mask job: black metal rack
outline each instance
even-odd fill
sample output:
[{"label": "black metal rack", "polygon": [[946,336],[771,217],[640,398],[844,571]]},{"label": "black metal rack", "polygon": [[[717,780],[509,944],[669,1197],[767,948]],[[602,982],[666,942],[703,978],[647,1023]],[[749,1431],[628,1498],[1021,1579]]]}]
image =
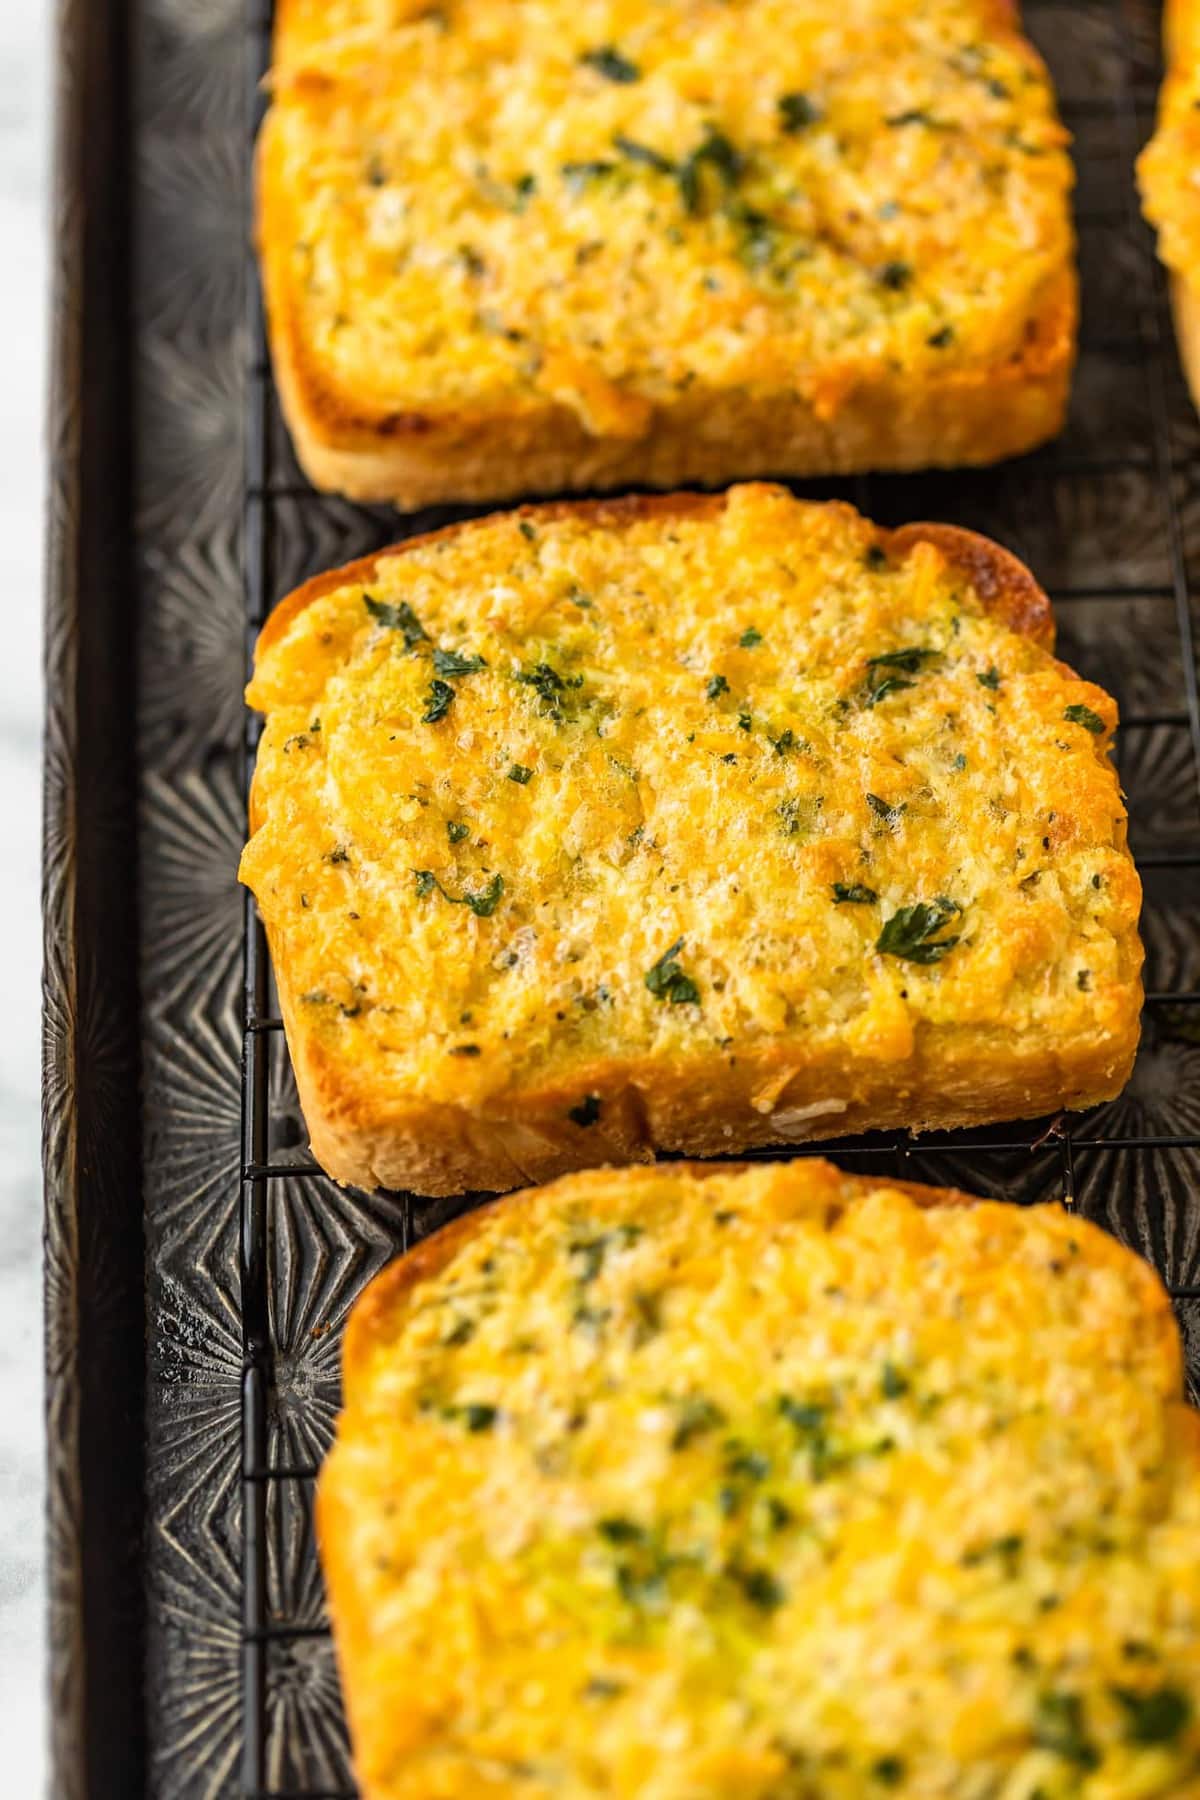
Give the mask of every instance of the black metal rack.
[{"label": "black metal rack", "polygon": [[[1131,842],[1146,886],[1147,1008],[1142,1058],[1127,1097],[1089,1115],[911,1140],[897,1132],[773,1154],[833,1153],[840,1161],[1026,1201],[1059,1194],[1139,1247],[1164,1274],[1188,1340],[1200,1340],[1200,1204],[1186,1205],[1200,1183],[1200,732],[1193,589],[1200,593],[1200,432],[1179,373],[1162,276],[1138,211],[1131,166],[1152,118],[1158,75],[1158,13],[1131,0],[1031,0],[1026,23],[1055,71],[1064,118],[1076,135],[1084,320],[1076,406],[1060,444],[1000,469],[805,485],[803,492],[843,495],[883,523],[924,516],[980,527],[1015,547],[1045,583],[1058,614],[1068,659],[1118,692],[1123,707],[1118,759],[1130,794]],[[265,940],[252,903],[246,900],[241,1236],[242,1382],[242,1800],[353,1800],[310,1524],[316,1457],[296,1457],[272,1421],[279,1366],[276,1202],[289,1181],[324,1179],[296,1144],[281,1023],[275,1014]],[[291,463],[272,388],[255,271],[247,272],[249,358],[244,539],[247,652],[272,603],[293,583],[278,574],[276,548],[317,499]],[[458,515],[451,509],[413,519],[338,504],[346,558]],[[288,1671],[291,1688],[311,1682],[314,1700],[300,1731],[278,1728],[274,1660],[309,1656],[307,1672]],[[448,1209],[398,1195],[388,1202],[386,1234],[398,1252],[442,1220]],[[252,0],[248,131],[257,131],[270,24]],[[259,732],[251,717],[244,742],[247,779]],[[373,1272],[364,1257],[357,1285]]]}]

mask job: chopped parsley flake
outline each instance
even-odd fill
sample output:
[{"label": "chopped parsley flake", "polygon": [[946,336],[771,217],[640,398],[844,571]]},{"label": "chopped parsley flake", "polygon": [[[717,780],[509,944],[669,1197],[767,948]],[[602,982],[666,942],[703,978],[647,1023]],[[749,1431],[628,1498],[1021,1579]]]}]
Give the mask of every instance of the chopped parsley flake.
[{"label": "chopped parsley flake", "polygon": [[729,691],[729,683],[724,675],[719,674],[711,677],[706,686],[706,697],[713,701]]},{"label": "chopped parsley flake", "polygon": [[488,917],[492,915],[504,890],[504,883],[501,875],[497,873],[492,876],[486,888],[475,894],[464,894],[462,901],[477,917]]},{"label": "chopped parsley flake", "polygon": [[727,190],[734,188],[745,170],[745,160],[726,136],[710,123],[706,123],[704,137],[700,145],[688,155],[677,171],[680,193],[686,211],[691,215],[697,214],[702,206],[701,177],[704,167],[711,167]]},{"label": "chopped parsley flake", "polygon": [[450,844],[462,842],[469,834],[470,827],[464,822],[456,821],[447,821],[447,833]]},{"label": "chopped parsley flake", "polygon": [[472,1402],[449,1406],[444,1409],[444,1417],[461,1422],[469,1433],[480,1434],[489,1431],[494,1427],[500,1416],[499,1408],[491,1404]]},{"label": "chopped parsley flake", "polygon": [[658,961],[645,973],[645,985],[652,995],[673,1005],[699,1003],[700,993],[695,981],[679,968],[677,958],[685,940],[681,937],[665,951]]},{"label": "chopped parsley flake", "polygon": [[650,168],[659,173],[675,175],[677,166],[668,158],[651,147],[617,133],[613,139],[614,146],[629,160]]},{"label": "chopped parsley flake", "polygon": [[754,626],[750,626],[741,634],[738,645],[742,648],[752,648],[762,643],[762,636],[759,630]]},{"label": "chopped parsley flake", "polygon": [[611,160],[598,159],[565,162],[561,166],[561,174],[565,183],[572,192],[578,194],[593,180],[598,180],[613,173],[616,166]]},{"label": "chopped parsley flake", "polygon": [[543,713],[557,722],[561,722],[563,718],[563,697],[568,689],[582,688],[583,676],[565,678],[545,662],[534,665],[532,669],[519,671],[515,678],[518,683],[532,687],[538,696]]},{"label": "chopped parsley flake", "polygon": [[525,785],[532,779],[533,771],[529,766],[514,763],[508,770],[507,779],[519,785]]},{"label": "chopped parsley flake", "polygon": [[909,1391],[910,1383],[908,1377],[890,1360],[884,1363],[880,1381],[881,1392],[884,1397],[890,1399],[900,1398]]},{"label": "chopped parsley flake", "polygon": [[485,660],[479,656],[464,655],[458,652],[435,648],[433,652],[433,663],[436,674],[443,677],[458,677],[478,672],[487,666]]},{"label": "chopped parsley flake", "polygon": [[1082,1698],[1077,1694],[1049,1692],[1038,1696],[1034,1728],[1034,1742],[1082,1769],[1095,1769],[1101,1761],[1101,1756],[1087,1736]]},{"label": "chopped parsley flake", "polygon": [[819,108],[803,92],[791,92],[781,96],[776,104],[781,128],[785,135],[795,135],[805,128],[818,122],[822,116]]},{"label": "chopped parsley flake", "polygon": [[599,1534],[607,1541],[614,1544],[628,1544],[642,1541],[646,1534],[643,1528],[635,1522],[625,1517],[615,1516],[598,1520],[596,1528]]},{"label": "chopped parsley flake", "polygon": [[725,1422],[725,1415],[720,1407],[706,1397],[702,1396],[688,1399],[682,1403],[679,1419],[672,1436],[672,1449],[679,1450],[686,1448],[694,1439],[715,1429]]},{"label": "chopped parsley flake", "polygon": [[431,870],[413,870],[417,898],[426,898],[436,889],[449,904],[465,905],[478,917],[489,917],[493,913],[504,890],[503,877],[498,873],[493,875],[486,888],[475,894],[465,894],[459,897],[449,894]]},{"label": "chopped parsley flake", "polygon": [[747,1600],[759,1610],[772,1611],[782,1605],[786,1597],[785,1591],[778,1579],[767,1569],[759,1567],[744,1567],[736,1564],[730,1566],[728,1573],[741,1589]]},{"label": "chopped parsley flake", "polygon": [[906,1773],[906,1764],[902,1758],[892,1755],[887,1755],[876,1759],[871,1768],[871,1773],[874,1778],[885,1786],[896,1787],[903,1781]]},{"label": "chopped parsley flake", "polygon": [[835,904],[874,904],[878,897],[875,891],[867,886],[859,884],[846,884],[835,882],[832,888]]},{"label": "chopped parsley flake", "polygon": [[604,46],[584,52],[578,60],[609,81],[622,85],[633,84],[641,79],[641,72],[638,66],[612,46]]},{"label": "chopped parsley flake", "polygon": [[[908,647],[869,658],[867,662],[866,694],[865,705],[871,709],[892,693],[912,688],[915,683],[903,677],[917,674],[929,663],[937,659],[938,652],[923,647]],[[880,677],[881,670],[886,672]]]},{"label": "chopped parsley flake", "polygon": [[903,261],[893,260],[882,265],[877,273],[877,279],[880,285],[889,291],[898,292],[904,290],[911,281],[913,273],[912,266]]},{"label": "chopped parsley flake", "polygon": [[905,803],[901,802],[893,806],[876,794],[868,792],[866,796],[867,803],[871,811],[888,825],[893,827],[899,823],[900,818],[905,810]]},{"label": "chopped parsley flake", "polygon": [[1088,707],[1081,704],[1074,704],[1066,708],[1063,715],[1064,719],[1081,726],[1090,733],[1096,735],[1102,734],[1106,728],[1103,719]]},{"label": "chopped parsley flake", "polygon": [[1190,1723],[1192,1716],[1192,1704],[1188,1694],[1176,1687],[1165,1685],[1148,1692],[1140,1692],[1120,1687],[1112,1688],[1113,1696],[1125,1714],[1127,1740],[1139,1745],[1169,1744],[1176,1741]]},{"label": "chopped parsley flake", "polygon": [[421,722],[426,723],[438,722],[444,717],[455,697],[455,690],[450,684],[440,679],[434,679],[429,690],[426,712],[422,716]]},{"label": "chopped parsley flake", "polygon": [[959,935],[935,940],[937,934],[961,908],[944,897],[940,897],[930,904],[921,902],[900,909],[885,922],[875,946],[878,952],[922,965],[938,962],[960,942]]},{"label": "chopped parsley flake", "polygon": [[976,675],[977,682],[982,686],[990,690],[995,691],[999,689],[1001,680],[1000,674],[997,668],[993,664],[987,671]]},{"label": "chopped parsley flake", "polygon": [[411,650],[419,643],[428,641],[426,631],[410,605],[404,601],[392,603],[375,600],[372,596],[364,594],[364,603],[370,616],[383,628],[400,632],[404,639],[406,649]]}]

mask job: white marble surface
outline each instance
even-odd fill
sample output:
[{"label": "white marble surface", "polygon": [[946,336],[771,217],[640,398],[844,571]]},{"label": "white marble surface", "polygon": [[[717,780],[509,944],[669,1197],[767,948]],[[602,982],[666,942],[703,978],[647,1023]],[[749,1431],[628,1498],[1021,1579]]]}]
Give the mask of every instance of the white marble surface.
[{"label": "white marble surface", "polygon": [[4,873],[0,888],[0,991],[6,1028],[0,1032],[0,1744],[3,1748],[3,1793],[15,1800],[30,1800],[46,1791],[42,1573],[43,1555],[39,1095],[39,1013],[40,651],[48,209],[47,192],[50,128],[49,44],[53,0],[0,0],[0,239],[5,267],[0,287],[0,598],[4,619],[4,651],[0,659],[0,816],[4,821]]}]

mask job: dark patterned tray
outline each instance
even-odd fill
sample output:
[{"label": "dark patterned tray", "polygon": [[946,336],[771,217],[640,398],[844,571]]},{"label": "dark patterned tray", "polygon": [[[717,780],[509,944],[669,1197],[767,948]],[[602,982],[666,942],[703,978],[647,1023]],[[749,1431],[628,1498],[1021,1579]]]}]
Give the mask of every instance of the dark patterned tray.
[{"label": "dark patterned tray", "polygon": [[[408,520],[312,494],[293,463],[269,383],[247,250],[249,154],[267,26],[256,0],[65,0],[62,10],[48,649],[46,1131],[52,1670],[56,1800],[351,1795],[342,1717],[311,1527],[312,1478],[337,1410],[340,1326],[369,1275],[458,1206],[338,1191],[309,1159],[258,930],[234,876],[243,831],[246,728],[240,702],[249,624],[302,578],[453,513]],[[809,486],[810,494],[843,493],[882,522],[941,518],[981,528],[1026,559],[1055,599],[1064,657],[1117,694],[1123,713],[1119,758],[1146,895],[1148,1013],[1136,1074],[1122,1099],[1083,1117],[905,1142],[894,1135],[833,1147],[841,1160],[1027,1202],[1059,1194],[1150,1256],[1170,1284],[1197,1373],[1200,1360],[1200,761],[1192,594],[1200,595],[1200,429],[1183,387],[1150,238],[1137,217],[1131,161],[1150,124],[1158,67],[1156,10],[1138,0],[1032,0],[1028,24],[1054,68],[1077,153],[1085,340],[1068,432],[1054,448],[995,470]]]}]

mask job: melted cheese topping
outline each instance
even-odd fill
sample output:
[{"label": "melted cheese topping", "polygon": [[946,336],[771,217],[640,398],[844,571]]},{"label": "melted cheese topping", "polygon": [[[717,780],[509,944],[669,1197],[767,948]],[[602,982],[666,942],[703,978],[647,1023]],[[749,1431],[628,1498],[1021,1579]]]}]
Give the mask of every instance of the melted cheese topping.
[{"label": "melted cheese topping", "polygon": [[363,1305],[347,1355],[347,1408],[321,1485],[321,1518],[361,1782],[374,1800],[490,1795],[627,1796],[632,1800],[855,1800],[898,1793],[928,1800],[1133,1800],[1194,1794],[1200,1762],[1200,1514],[1196,1419],[1179,1404],[1180,1356],[1166,1298],[1147,1266],[1059,1208],[918,1207],[903,1193],[809,1162],[697,1178],[686,1171],[576,1176],[494,1210],[435,1275]]},{"label": "melted cheese topping", "polygon": [[1138,175],[1146,217],[1159,231],[1159,253],[1165,265],[1194,281],[1200,278],[1200,11],[1187,0],[1183,0],[1168,9],[1169,72],[1161,90],[1156,131],[1138,160]]},{"label": "melted cheese topping", "polygon": [[1126,1038],[1138,991],[1138,881],[1124,847],[1124,810],[1107,751],[1115,703],[988,612],[964,574],[927,542],[889,561],[873,527],[846,507],[800,503],[778,488],[735,488],[723,506],[599,524],[585,514],[498,516],[383,557],[369,581],[351,580],[307,604],[261,652],[248,699],[267,713],[254,788],[257,828],[242,860],[303,1023],[337,1071],[339,1097],[377,1110],[380,1091],[464,1102],[566,1082],[587,1093],[588,1070],[617,1057],[706,1058],[715,1072],[746,1048],[787,1037],[898,1063],[939,1032],[990,1029],[1008,1052]]},{"label": "melted cheese topping", "polygon": [[871,373],[911,369],[913,379],[1019,357],[1031,323],[1071,259],[1070,166],[1046,71],[1028,44],[980,0],[736,0],[492,0],[450,0],[442,7],[344,5],[330,20],[285,20],[269,135],[282,213],[266,223],[289,244],[288,311],[307,371],[331,404],[356,416],[514,416],[550,400],[572,407],[595,435],[639,437],[654,410],[696,382],[758,394],[789,386],[831,417],[848,387]]}]

